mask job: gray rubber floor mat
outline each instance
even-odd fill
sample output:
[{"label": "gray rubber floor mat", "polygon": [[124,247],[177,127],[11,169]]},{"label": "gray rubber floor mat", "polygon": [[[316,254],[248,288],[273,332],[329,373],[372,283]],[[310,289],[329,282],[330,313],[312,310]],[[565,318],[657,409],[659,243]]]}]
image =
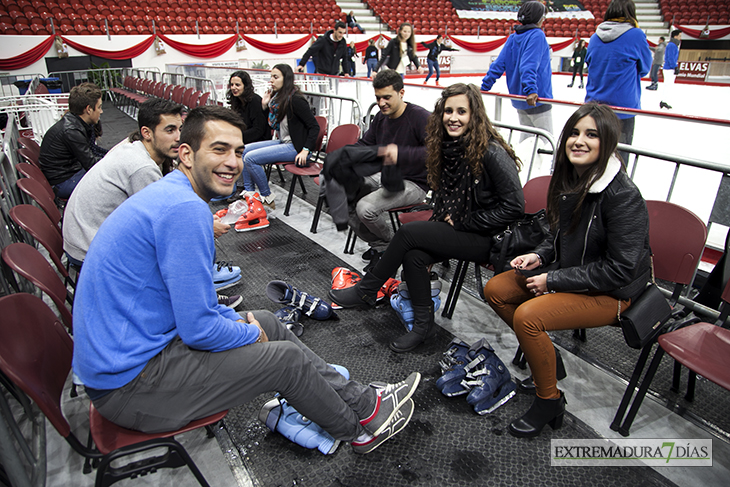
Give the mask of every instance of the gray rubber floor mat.
[{"label": "gray rubber floor mat", "polygon": [[[412,420],[405,430],[368,455],[355,455],[348,444],[342,444],[335,454],[326,456],[315,450],[307,450],[272,432],[256,418],[260,408],[274,394],[262,395],[251,403],[232,409],[224,422],[241,456],[253,475],[255,484],[263,486],[295,485],[306,486],[395,486],[408,485],[429,486],[534,485],[577,486],[674,485],[650,468],[588,467],[550,467],[550,439],[597,438],[596,433],[568,413],[562,428],[554,432],[549,427],[536,439],[516,439],[507,432],[508,423],[528,410],[533,396],[519,394],[490,415],[476,415],[463,397],[447,398],[436,389],[435,381],[439,375],[438,360],[453,336],[441,328],[435,340],[411,353],[395,354],[388,347],[388,341],[405,331],[388,304],[372,310],[338,310],[339,320],[318,321],[304,319],[303,341],[326,360],[347,367],[353,379],[366,383],[373,381],[399,381],[415,369],[423,374],[423,381],[413,398],[416,406]],[[281,279],[302,290],[325,299],[329,289],[331,269],[343,263],[335,256],[276,219],[269,228],[238,234],[234,232],[219,238],[219,257],[241,266],[244,277],[240,286],[226,291],[245,295],[244,308],[277,310],[280,306],[265,298],[264,288],[271,279]]]}]

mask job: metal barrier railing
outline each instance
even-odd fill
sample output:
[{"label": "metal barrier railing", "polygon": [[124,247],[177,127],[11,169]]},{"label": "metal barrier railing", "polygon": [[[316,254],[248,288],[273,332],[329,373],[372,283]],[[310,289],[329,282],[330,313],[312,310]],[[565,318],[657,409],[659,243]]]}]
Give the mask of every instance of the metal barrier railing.
[{"label": "metal barrier railing", "polygon": [[0,113],[5,113],[14,120],[19,131],[31,129],[35,140],[40,143],[47,130],[60,119],[68,108],[68,94],[48,94],[32,95],[21,95],[0,97]]},{"label": "metal barrier railing", "polygon": [[9,74],[0,75],[0,96],[12,96],[21,94],[20,88],[13,83],[19,82],[30,81],[33,79],[45,76],[40,73],[27,73],[29,74],[15,75],[7,75]]}]

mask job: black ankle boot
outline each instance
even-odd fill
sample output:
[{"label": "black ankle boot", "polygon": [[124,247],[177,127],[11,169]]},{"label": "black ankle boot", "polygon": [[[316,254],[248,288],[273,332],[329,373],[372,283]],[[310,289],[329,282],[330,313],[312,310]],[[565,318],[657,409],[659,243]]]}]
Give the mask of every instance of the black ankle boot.
[{"label": "black ankle boot", "polygon": [[[564,379],[567,375],[562,358],[561,354],[557,348],[555,348],[556,360],[556,377],[558,381]],[[518,389],[524,392],[535,393],[535,386],[532,375],[527,378],[523,380],[518,383]]]},{"label": "black ankle boot", "polygon": [[434,306],[432,301],[428,307],[417,306],[413,306],[414,318],[413,330],[391,342],[389,345],[392,350],[399,353],[411,351],[419,345],[427,340],[432,338],[436,333],[436,326],[434,320]]},{"label": "black ankle boot", "polygon": [[371,272],[367,274],[354,286],[348,288],[329,291],[329,295],[336,304],[344,308],[365,307],[371,307],[375,306],[378,291],[387,279],[380,279]]},{"label": "black ankle boot", "polygon": [[535,437],[539,435],[546,424],[549,424],[553,430],[560,428],[562,425],[565,409],[566,401],[563,393],[560,390],[560,398],[554,399],[543,399],[537,396],[527,413],[510,424],[509,429],[510,433],[514,436],[524,438]]}]

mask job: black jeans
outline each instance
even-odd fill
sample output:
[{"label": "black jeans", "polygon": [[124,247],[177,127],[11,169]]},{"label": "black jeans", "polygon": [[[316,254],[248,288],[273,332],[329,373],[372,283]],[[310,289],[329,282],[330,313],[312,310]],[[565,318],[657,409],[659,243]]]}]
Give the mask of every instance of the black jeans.
[{"label": "black jeans", "polygon": [[489,236],[455,230],[450,224],[443,222],[424,221],[406,223],[396,233],[385,252],[371,273],[384,282],[397,271],[402,263],[413,306],[428,306],[431,300],[428,266],[452,258],[469,261],[488,262],[492,238]]}]

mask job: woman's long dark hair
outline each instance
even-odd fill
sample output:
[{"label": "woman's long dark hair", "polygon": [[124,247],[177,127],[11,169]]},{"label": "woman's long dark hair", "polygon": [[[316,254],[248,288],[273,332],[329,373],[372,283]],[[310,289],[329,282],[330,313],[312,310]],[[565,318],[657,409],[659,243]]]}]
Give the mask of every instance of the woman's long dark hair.
[{"label": "woman's long dark hair", "polygon": [[518,170],[522,167],[520,160],[515,154],[513,150],[496,130],[487,116],[480,91],[472,84],[456,83],[443,90],[440,98],[436,103],[433,113],[429,117],[426,129],[426,148],[427,152],[426,161],[429,186],[435,190],[439,188],[443,161],[442,143],[445,136],[443,121],[444,107],[447,99],[454,96],[464,95],[468,98],[471,115],[465,131],[461,138],[465,153],[465,158],[475,177],[480,177],[482,170],[482,160],[492,139],[501,145],[515,162]]},{"label": "woman's long dark hair", "polygon": [[403,22],[398,29],[398,33],[397,37],[398,37],[400,42],[400,33],[404,26],[409,26],[411,29],[411,34],[410,38],[406,42],[409,44],[413,51],[414,55],[417,55],[416,50],[415,34],[415,30],[412,24],[408,22]]},{"label": "woman's long dark hair", "polygon": [[[230,105],[232,110],[238,112],[242,111],[243,107],[252,100],[254,92],[253,84],[249,74],[247,72],[238,70],[232,73],[229,79],[229,88],[226,94],[227,99]],[[243,86],[243,91],[241,95],[237,97],[232,94],[230,87],[230,81],[233,77],[237,77],[241,79]]]},{"label": "woman's long dark hair", "polygon": [[291,97],[298,94],[299,88],[294,83],[294,74],[292,68],[287,64],[277,64],[272,69],[277,69],[283,74],[283,83],[282,87],[276,94],[279,105],[277,117],[277,122],[281,122],[288,112],[291,104]]},{"label": "woman's long dark hair", "polygon": [[[621,130],[619,120],[613,111],[608,106],[595,103],[589,103],[580,107],[568,120],[564,126],[554,160],[554,169],[548,191],[547,214],[552,228],[557,228],[559,221],[559,203],[561,195],[567,193],[575,193],[579,195],[578,202],[572,216],[569,233],[576,229],[580,219],[581,207],[591,185],[599,179],[605,171],[611,156],[615,153]],[[598,160],[588,168],[582,175],[578,176],[566,153],[567,142],[576,124],[585,116],[590,116],[595,122],[600,143]]]}]

